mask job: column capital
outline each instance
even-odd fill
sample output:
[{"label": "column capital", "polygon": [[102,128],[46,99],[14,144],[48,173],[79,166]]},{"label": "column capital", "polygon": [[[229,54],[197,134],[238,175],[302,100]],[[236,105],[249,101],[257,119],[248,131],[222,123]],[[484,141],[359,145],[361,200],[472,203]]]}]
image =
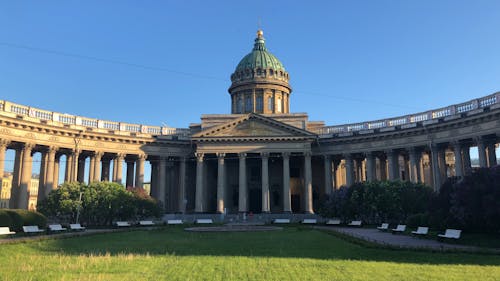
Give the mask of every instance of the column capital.
[{"label": "column capital", "polygon": [[332,159],[332,155],[328,154],[326,154],[322,155],[322,156],[324,160],[328,161]]},{"label": "column capital", "polygon": [[60,147],[54,146],[49,146],[47,151],[50,153],[54,153],[54,154],[58,152],[59,148]]},{"label": "column capital", "polygon": [[143,160],[143,161],[147,159],[147,154],[138,154],[137,157],[138,160]]},{"label": "column capital", "polygon": [[288,159],[290,157],[291,153],[289,152],[283,152],[281,153],[283,158],[287,158]]},{"label": "column capital", "polygon": [[123,160],[125,158],[126,154],[124,153],[117,153],[116,156],[117,159],[122,159]]},{"label": "column capital", "polygon": [[453,140],[455,141],[452,141],[449,143],[451,147],[452,146],[454,148],[460,148],[464,145],[458,140]]},{"label": "column capital", "polygon": [[197,159],[198,162],[203,162],[204,157],[204,153],[200,153],[198,152],[196,153],[195,154],[195,155]]},{"label": "column capital", "polygon": [[352,160],[353,159],[353,155],[350,153],[345,153],[344,155],[343,153],[343,158],[345,158],[347,160]]},{"label": "column capital", "polygon": [[32,150],[35,146],[35,144],[33,143],[24,143],[23,146],[23,150],[29,152],[33,151]]},{"label": "column capital", "polygon": [[10,140],[0,139],[0,148],[6,148],[11,142]]},{"label": "column capital", "polygon": [[312,156],[312,152],[310,151],[306,151],[304,152],[303,153],[304,157],[311,157]]},{"label": "column capital", "polygon": [[220,159],[224,159],[225,155],[225,153],[216,153],[217,157]]},{"label": "column capital", "polygon": [[485,142],[484,138],[481,136],[476,136],[475,138],[474,136],[474,142],[475,140],[476,144],[480,145],[478,144],[484,144]]},{"label": "column capital", "polygon": [[238,153],[239,158],[241,159],[242,158],[246,158],[247,154],[248,153]]},{"label": "column capital", "polygon": [[268,152],[262,152],[260,153],[261,157],[261,158],[265,159],[263,158],[269,158],[270,153]]},{"label": "column capital", "polygon": [[366,158],[370,158],[374,157],[374,152],[372,151],[368,151],[364,153],[364,154]]}]

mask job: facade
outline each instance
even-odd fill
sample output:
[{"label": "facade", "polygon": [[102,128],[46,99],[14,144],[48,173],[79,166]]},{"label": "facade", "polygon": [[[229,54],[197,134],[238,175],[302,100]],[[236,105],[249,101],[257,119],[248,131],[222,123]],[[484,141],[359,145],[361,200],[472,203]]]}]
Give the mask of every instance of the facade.
[{"label": "facade", "polygon": [[[320,198],[327,196],[336,188],[364,181],[398,179],[425,183],[437,189],[448,176],[460,177],[471,173],[470,147],[477,147],[480,167],[494,166],[497,162],[495,151],[500,135],[500,92],[494,94],[447,107],[404,116],[353,124],[326,126],[323,122],[309,121],[307,113],[291,113],[292,88],[289,84],[289,75],[282,63],[267,50],[262,31],[258,31],[252,51],[242,59],[231,76],[231,84],[228,91],[231,99],[231,114],[202,115],[200,124],[193,124],[188,128],[169,128],[107,121],[58,113],[4,101],[0,101],[0,173],[4,173],[5,149],[15,150],[15,156],[11,195],[9,201],[10,208],[29,208],[31,197],[41,200],[59,184],[59,175],[64,173],[65,181],[125,181],[127,186],[143,187],[146,180],[152,196],[163,202],[166,212],[197,213],[313,213]],[[41,163],[38,191],[29,188],[32,177],[32,158],[34,153],[41,153]],[[151,166],[151,179],[144,179],[144,166],[148,162]],[[61,160],[64,156],[67,164],[62,172]]]}]

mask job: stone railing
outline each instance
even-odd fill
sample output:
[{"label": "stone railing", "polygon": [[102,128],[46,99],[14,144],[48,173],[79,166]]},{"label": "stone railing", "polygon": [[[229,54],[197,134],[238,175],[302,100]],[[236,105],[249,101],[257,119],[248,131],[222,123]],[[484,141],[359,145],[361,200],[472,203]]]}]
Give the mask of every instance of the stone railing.
[{"label": "stone railing", "polygon": [[320,127],[315,133],[319,134],[323,138],[334,136],[342,137],[343,136],[350,136],[356,134],[367,134],[379,132],[390,131],[398,129],[405,129],[417,127],[418,124],[427,125],[433,124],[442,120],[447,121],[478,113],[483,112],[485,108],[500,108],[500,91],[491,95],[468,101],[463,103],[452,105],[446,107],[419,113],[402,116],[379,120],[350,124]]},{"label": "stone railing", "polygon": [[164,136],[175,136],[181,139],[188,139],[191,133],[189,128],[176,128],[135,124],[102,120],[72,115],[49,111],[27,106],[21,105],[6,101],[0,99],[0,115],[11,115],[11,117],[24,118],[46,124],[57,125],[88,131],[103,131],[107,133],[115,133],[117,132],[130,133],[130,135],[136,135],[155,136],[159,135]]}]

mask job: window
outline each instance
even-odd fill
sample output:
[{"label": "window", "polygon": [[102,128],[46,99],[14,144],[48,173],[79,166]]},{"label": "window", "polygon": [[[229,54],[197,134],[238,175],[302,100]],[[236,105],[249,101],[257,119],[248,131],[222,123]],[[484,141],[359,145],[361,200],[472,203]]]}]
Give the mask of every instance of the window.
[{"label": "window", "polygon": [[251,112],[252,110],[252,101],[251,96],[247,96],[246,98],[245,107],[246,112]]},{"label": "window", "polygon": [[258,112],[262,112],[263,110],[263,100],[262,96],[257,96],[256,101],[256,111]]},{"label": "window", "polygon": [[243,113],[243,101],[241,97],[239,100],[238,98],[238,104],[237,102],[238,106],[237,113]]}]

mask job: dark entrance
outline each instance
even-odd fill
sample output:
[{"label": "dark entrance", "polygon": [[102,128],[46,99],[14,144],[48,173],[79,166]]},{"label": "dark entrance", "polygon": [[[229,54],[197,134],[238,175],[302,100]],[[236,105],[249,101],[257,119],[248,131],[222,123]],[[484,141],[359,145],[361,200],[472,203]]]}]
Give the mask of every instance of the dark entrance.
[{"label": "dark entrance", "polygon": [[301,197],[300,194],[292,194],[291,197],[291,205],[292,211],[293,213],[297,213],[300,212],[300,205],[301,207],[300,201]]},{"label": "dark entrance", "polygon": [[259,189],[250,189],[249,192],[249,211],[253,212],[254,213],[260,213],[262,209],[261,192],[261,190]]}]

